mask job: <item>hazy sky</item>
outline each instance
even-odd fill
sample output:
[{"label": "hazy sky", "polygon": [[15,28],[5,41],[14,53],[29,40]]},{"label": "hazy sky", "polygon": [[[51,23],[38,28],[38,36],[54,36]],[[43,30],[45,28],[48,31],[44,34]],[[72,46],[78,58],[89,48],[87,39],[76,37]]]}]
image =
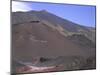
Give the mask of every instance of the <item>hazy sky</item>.
[{"label": "hazy sky", "polygon": [[95,10],[95,6],[85,6],[75,5],[61,4],[57,4],[43,3],[29,2],[17,2],[13,1],[12,4],[12,11],[24,11],[35,10],[39,11],[40,10],[47,10],[47,11],[52,13],[56,15],[71,21],[77,23],[81,25],[92,27],[95,27],[95,15],[96,11]]}]

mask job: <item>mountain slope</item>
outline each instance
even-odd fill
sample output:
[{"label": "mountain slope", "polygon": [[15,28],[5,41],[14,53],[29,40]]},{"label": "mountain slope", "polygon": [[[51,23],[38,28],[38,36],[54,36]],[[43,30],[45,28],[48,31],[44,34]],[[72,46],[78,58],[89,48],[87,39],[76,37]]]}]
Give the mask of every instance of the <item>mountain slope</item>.
[{"label": "mountain slope", "polygon": [[[73,40],[77,40],[74,38],[70,39],[65,35],[72,36],[74,34],[78,35],[81,34],[84,36],[86,36],[82,33],[80,33],[80,31],[84,32],[87,36],[87,32],[90,33],[91,33],[89,29],[85,27],[78,25],[69,21],[56,16],[52,14],[47,12],[48,11],[31,11],[29,12],[16,12],[12,13],[12,30],[13,38],[12,36],[13,41],[12,44],[13,52],[12,50],[13,54],[14,57],[22,60],[26,59],[30,59],[34,57],[40,56],[47,57],[56,57],[60,55],[63,56],[80,55],[86,57],[86,56],[90,56],[95,55],[95,47],[93,48],[90,46],[91,44],[91,41],[89,45],[89,43],[88,42],[88,47],[86,46],[82,46],[72,41]],[[85,43],[87,42],[85,41],[81,41]],[[80,42],[78,39],[77,42]],[[67,33],[63,32],[66,31]],[[84,39],[84,38],[85,37],[81,38]],[[89,40],[92,41],[91,39]]]},{"label": "mountain slope", "polygon": [[[85,69],[92,69],[96,67],[95,64],[96,49],[95,42],[95,29],[90,27],[85,27],[72,22],[64,19],[48,12],[44,10],[42,11],[38,11],[20,12],[12,12],[12,65],[12,72],[15,73],[19,73],[20,69],[22,69],[24,68],[25,74],[27,71],[25,70],[29,70],[28,72],[32,72],[35,72],[32,70],[30,71],[30,70],[29,67],[34,65],[38,67],[36,68],[43,67],[52,67],[50,66],[56,67],[55,70],[52,69],[51,71],[59,71],[56,66],[60,67],[58,66],[63,67],[59,69],[62,70],[66,70]],[[24,72],[21,70],[22,74]],[[44,72],[46,72],[45,70]],[[88,65],[89,64],[91,65]]]},{"label": "mountain slope", "polygon": [[72,22],[64,19],[55,15],[44,10],[42,11],[36,11],[22,12],[16,12],[12,13],[12,24],[16,24],[25,22],[36,21],[44,21],[52,25],[49,26],[60,26],[65,30],[63,31],[67,31],[69,33],[73,33],[84,34],[87,38],[91,39],[95,44],[95,31],[93,32],[90,31],[92,30],[87,28],[89,27],[85,27]]},{"label": "mountain slope", "polygon": [[[56,57],[60,55],[61,56],[72,56],[77,55],[86,57],[89,56],[95,55],[95,41],[94,36],[95,38],[95,33],[92,32],[91,29],[86,28],[88,27],[81,26],[77,24],[71,22],[67,20],[61,18],[55,15],[43,10],[44,11],[38,11],[20,12],[13,12],[12,15],[12,50],[13,48],[12,53],[15,59],[16,58],[22,60],[30,60],[34,57],[40,57],[38,56],[49,57]],[[82,40],[83,38],[83,41],[80,41]],[[80,40],[78,40],[79,38]],[[85,42],[84,40],[85,38]],[[77,36],[74,36],[75,35]]]}]

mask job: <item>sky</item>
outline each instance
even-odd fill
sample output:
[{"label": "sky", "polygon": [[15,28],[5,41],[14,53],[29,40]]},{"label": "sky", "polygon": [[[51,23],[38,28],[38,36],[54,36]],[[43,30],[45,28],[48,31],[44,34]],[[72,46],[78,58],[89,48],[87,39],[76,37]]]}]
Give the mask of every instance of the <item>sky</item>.
[{"label": "sky", "polygon": [[61,4],[47,3],[32,2],[22,2],[18,1],[20,2],[16,1],[12,1],[12,12],[20,11],[24,11],[37,10],[38,11],[45,10],[58,16],[71,21],[81,25],[91,27],[95,27],[95,23],[96,25],[95,21],[96,17],[95,18],[96,14],[95,16],[96,11],[94,10],[96,10],[95,6],[83,5],[77,5],[65,4]]}]

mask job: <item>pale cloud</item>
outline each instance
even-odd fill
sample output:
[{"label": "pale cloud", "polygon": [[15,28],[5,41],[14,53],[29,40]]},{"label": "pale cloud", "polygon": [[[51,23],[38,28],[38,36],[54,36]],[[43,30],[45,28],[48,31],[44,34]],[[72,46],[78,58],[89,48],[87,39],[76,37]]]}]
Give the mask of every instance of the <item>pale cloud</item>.
[{"label": "pale cloud", "polygon": [[13,1],[12,2],[12,12],[21,11],[28,11],[32,9],[26,4],[21,2]]}]

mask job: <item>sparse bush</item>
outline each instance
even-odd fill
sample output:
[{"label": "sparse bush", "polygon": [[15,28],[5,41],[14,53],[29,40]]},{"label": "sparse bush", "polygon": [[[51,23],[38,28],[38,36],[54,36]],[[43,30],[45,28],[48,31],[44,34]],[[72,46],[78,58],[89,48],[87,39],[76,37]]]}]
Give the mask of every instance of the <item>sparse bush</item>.
[{"label": "sparse bush", "polygon": [[88,57],[86,60],[86,62],[83,67],[83,69],[95,69],[96,67],[96,57]]},{"label": "sparse bush", "polygon": [[47,58],[41,57],[40,60],[40,62],[44,62],[50,60]]}]

